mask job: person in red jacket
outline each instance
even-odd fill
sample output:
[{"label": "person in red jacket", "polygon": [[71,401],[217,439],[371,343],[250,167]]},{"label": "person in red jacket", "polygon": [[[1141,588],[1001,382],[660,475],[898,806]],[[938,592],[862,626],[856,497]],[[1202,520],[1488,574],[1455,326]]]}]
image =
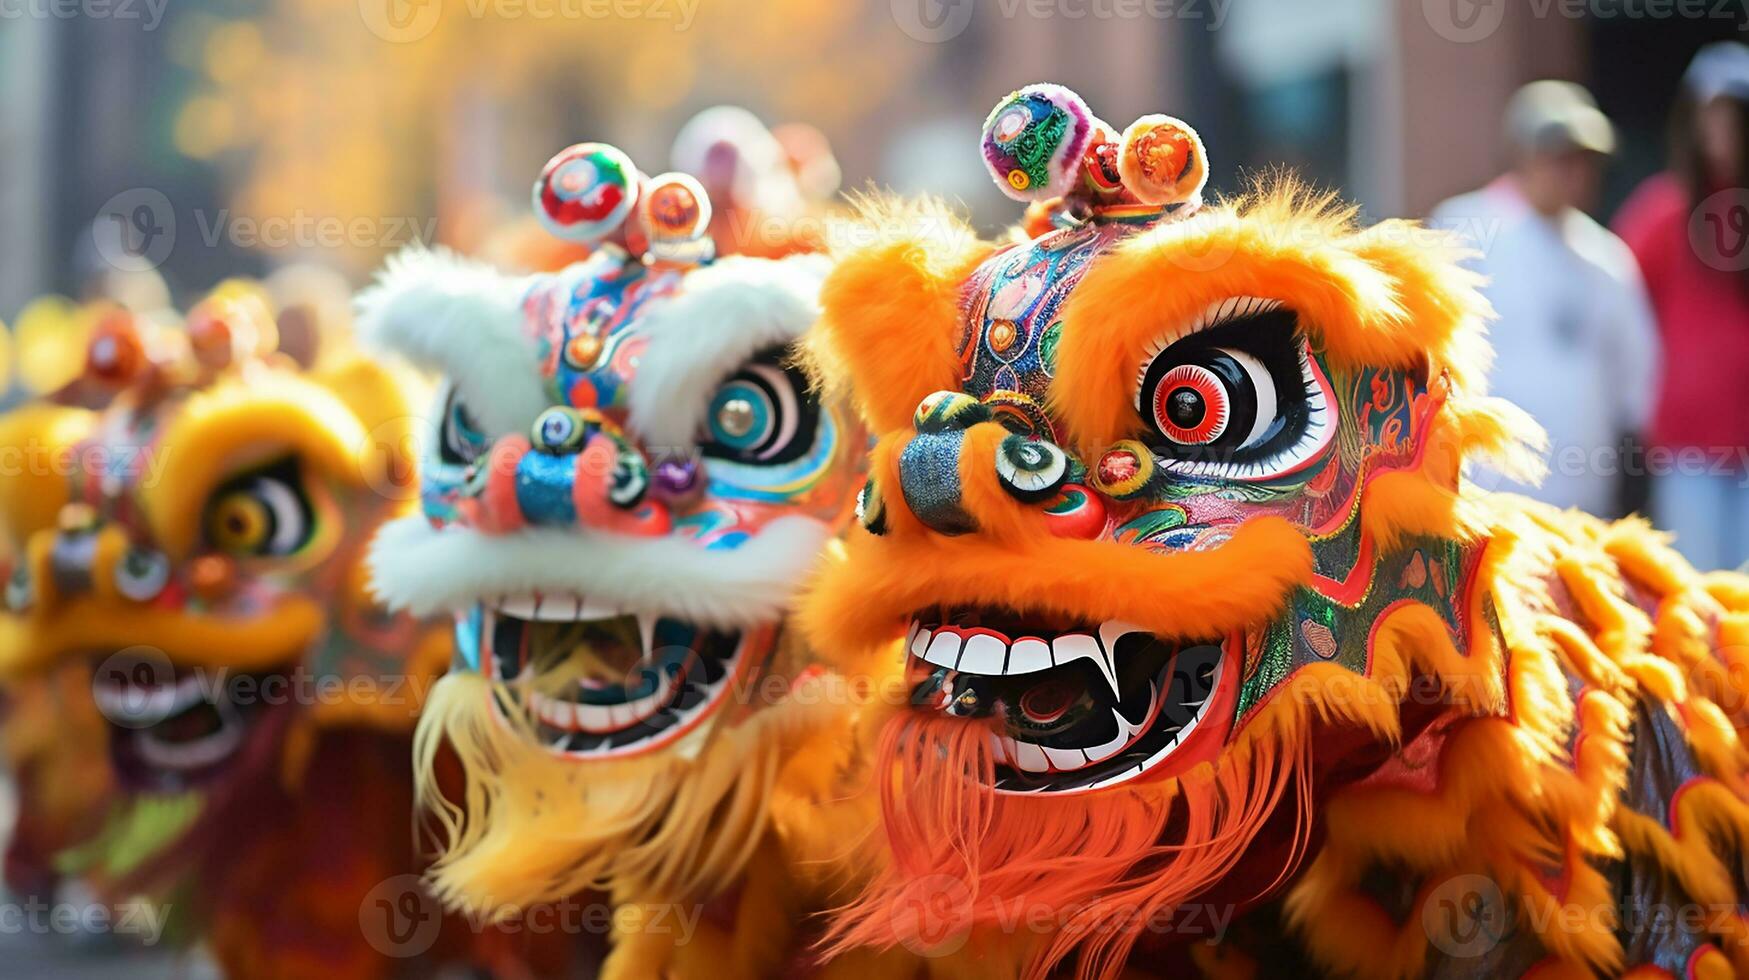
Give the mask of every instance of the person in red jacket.
[{"label": "person in red jacket", "polygon": [[1619,212],[1614,227],[1639,261],[1666,349],[1645,463],[1652,476],[1652,507],[1658,523],[1676,532],[1676,546],[1700,568],[1736,567],[1749,559],[1749,386],[1743,378],[1749,367],[1749,189],[1744,189],[1749,151],[1749,47],[1733,41],[1703,47],[1687,70],[1673,115],[1670,169],[1643,182]]}]

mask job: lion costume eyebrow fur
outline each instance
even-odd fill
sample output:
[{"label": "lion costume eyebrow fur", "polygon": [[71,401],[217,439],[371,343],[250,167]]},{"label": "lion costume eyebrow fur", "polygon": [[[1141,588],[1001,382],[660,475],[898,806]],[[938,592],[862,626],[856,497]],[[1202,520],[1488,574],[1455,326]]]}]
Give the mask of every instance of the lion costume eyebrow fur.
[{"label": "lion costume eyebrow fur", "polygon": [[[1065,318],[1136,338],[1162,327],[1139,312],[1173,308],[1168,284],[1199,273],[1183,256],[1222,254],[1221,291],[1295,302],[1331,360],[1347,365],[1422,365],[1445,393],[1419,467],[1375,477],[1360,502],[1363,526],[1387,549],[1434,537],[1481,548],[1464,649],[1432,608],[1407,601],[1378,623],[1367,676],[1329,664],[1310,664],[1272,693],[1223,756],[1175,780],[1040,806],[989,793],[987,732],[976,725],[937,735],[926,721],[895,721],[884,743],[895,866],[838,918],[832,948],[910,941],[888,913],[922,880],[943,874],[967,888],[961,924],[992,927],[1001,904],[1048,884],[1052,901],[1077,910],[1037,944],[1027,972],[1035,977],[1076,956],[1080,975],[1117,976],[1138,937],[1098,925],[1112,911],[1170,909],[1222,873],[1279,800],[1307,802],[1306,770],[1317,732],[1354,728],[1403,754],[1400,708],[1417,678],[1433,677],[1463,715],[1460,733],[1438,749],[1436,786],[1425,794],[1364,783],[1343,788],[1321,805],[1322,840],[1284,893],[1289,923],[1318,965],[1361,977],[1409,977],[1423,969],[1430,949],[1419,903],[1399,918],[1366,893],[1363,878],[1378,867],[1408,868],[1420,883],[1479,868],[1501,884],[1560,976],[1615,972],[1623,960],[1607,887],[1595,864],[1635,855],[1674,877],[1694,900],[1735,908],[1733,849],[1749,849],[1749,760],[1739,736],[1749,633],[1749,584],[1739,575],[1695,573],[1642,521],[1610,524],[1479,489],[1462,478],[1463,465],[1484,457],[1515,475],[1535,472],[1542,434],[1520,410],[1483,394],[1488,307],[1457,246],[1407,221],[1357,228],[1354,211],[1279,178],[1184,222],[1140,234],[1103,259],[1080,284]],[[862,218],[882,230],[876,244],[845,251],[825,289],[826,320],[811,342],[812,366],[829,387],[849,387],[878,433],[905,428],[921,396],[958,385],[951,351],[963,280],[991,251],[937,206],[864,201]],[[822,571],[802,619],[816,642],[890,643],[892,623],[865,600],[906,561],[853,534],[846,557]],[[1667,820],[1617,803],[1627,777],[1630,723],[1636,709],[1672,717],[1706,778],[1673,803]],[[1109,387],[1116,341],[1073,351],[1066,331],[1054,401],[1099,439],[1116,430]],[[1749,968],[1749,923],[1719,912],[1708,923],[1733,949],[1704,948],[1695,960],[1703,975]],[[1210,970],[1246,964],[1244,950],[1205,947],[1197,959]],[[1284,852],[1297,856],[1310,832],[1298,823]],[[1183,277],[1148,274],[1177,257]],[[873,472],[885,473],[893,447],[881,445]]]}]

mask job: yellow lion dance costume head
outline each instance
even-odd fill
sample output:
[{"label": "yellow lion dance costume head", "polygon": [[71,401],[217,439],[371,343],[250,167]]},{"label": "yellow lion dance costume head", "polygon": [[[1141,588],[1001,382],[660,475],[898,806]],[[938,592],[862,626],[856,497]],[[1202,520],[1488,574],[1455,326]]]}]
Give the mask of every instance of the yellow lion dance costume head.
[{"label": "yellow lion dance costume head", "polygon": [[[82,665],[85,697],[97,707],[55,717],[61,746],[85,745],[83,719],[101,714],[108,738],[92,757],[59,752],[57,763],[109,768],[116,788],[87,802],[109,807],[101,832],[61,860],[112,899],[144,893],[168,904],[180,936],[207,942],[227,973],[237,976],[382,977],[405,965],[360,930],[360,905],[374,884],[416,870],[407,817],[412,803],[408,745],[420,699],[449,652],[444,631],[384,611],[367,594],[363,556],[373,528],[410,504],[409,384],[353,352],[327,351],[311,366],[279,353],[276,317],[259,287],[231,282],[191,310],[185,331],[114,308],[94,328],[83,375],[62,393],[0,417],[0,442],[15,454],[0,490],[0,522],[12,561],[0,625],[0,667],[9,681],[29,685]],[[49,789],[39,773],[27,779],[25,793]],[[65,786],[86,774],[67,772],[55,778]]]},{"label": "yellow lion dance costume head", "polygon": [[[803,615],[822,648],[879,649],[903,636],[913,708],[887,724],[878,759],[892,866],[838,921],[838,942],[977,949],[993,970],[1186,971],[1380,976],[1616,973],[1636,965],[1718,977],[1749,965],[1739,854],[1749,838],[1741,676],[1749,581],[1694,572],[1641,523],[1608,524],[1477,488],[1463,466],[1476,455],[1534,470],[1535,424],[1482,392],[1486,303],[1443,239],[1403,221],[1358,228],[1352,211],[1282,180],[1232,202],[1202,204],[1207,163],[1195,132],[1174,118],[1146,115],[1120,132],[1063,87],[1036,84],[1006,97],[985,123],[983,154],[1002,188],[1032,205],[1026,240],[987,246],[941,213],[873,208],[882,236],[841,256],[825,287],[815,362],[830,384],[849,388],[878,435],[858,530],[815,587]],[[1698,929],[1667,935],[1620,914],[1630,900],[1698,903],[1708,911]],[[1444,916],[1479,893],[1495,940],[1466,947]]]}]

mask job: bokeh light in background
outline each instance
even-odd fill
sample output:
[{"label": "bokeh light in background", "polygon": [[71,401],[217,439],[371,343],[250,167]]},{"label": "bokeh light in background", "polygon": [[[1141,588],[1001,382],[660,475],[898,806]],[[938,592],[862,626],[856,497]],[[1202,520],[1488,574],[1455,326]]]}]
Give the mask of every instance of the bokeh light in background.
[{"label": "bokeh light in background", "polygon": [[[472,250],[525,207],[526,186],[551,151],[581,138],[610,138],[649,170],[665,169],[671,138],[692,112],[717,103],[745,104],[769,123],[809,121],[831,138],[850,189],[872,184],[959,198],[989,231],[1014,217],[981,174],[972,144],[985,107],[1017,83],[1047,77],[1076,87],[1115,121],[1162,109],[1195,121],[1212,148],[1216,189],[1236,189],[1244,169],[1284,163],[1362,203],[1371,215],[1421,214],[1440,198],[1484,181],[1500,163],[1497,116],[1511,90],[1533,77],[1567,77],[1591,84],[1622,127],[1626,149],[1611,176],[1607,208],[1662,161],[1662,116],[1684,62],[1705,39],[1736,35],[1742,12],[1709,4],[1706,16],[1630,16],[1634,4],[1474,2],[1467,0],[546,0],[87,0],[62,8],[11,0],[0,23],[0,255],[0,317],[10,324],[33,295],[150,292],[148,270],[161,274],[178,302],[225,277],[315,260],[360,283],[387,253],[416,239]],[[113,261],[119,245],[150,240],[141,270]]]}]

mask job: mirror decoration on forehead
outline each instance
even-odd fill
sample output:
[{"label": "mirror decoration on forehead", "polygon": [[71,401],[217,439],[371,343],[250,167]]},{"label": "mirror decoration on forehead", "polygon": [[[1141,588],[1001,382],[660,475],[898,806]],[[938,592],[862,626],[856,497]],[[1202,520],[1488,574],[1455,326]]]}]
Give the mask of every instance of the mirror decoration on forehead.
[{"label": "mirror decoration on forehead", "polygon": [[[1484,392],[1486,303],[1456,244],[1405,221],[1362,227],[1355,209],[1278,174],[1229,199],[1204,200],[1211,158],[1189,124],[1152,113],[1119,130],[1061,85],[1030,85],[1001,99],[982,128],[981,155],[997,188],[1026,207],[1020,234],[986,244],[937,205],[871,200],[863,214],[885,234],[837,255],[813,359],[829,390],[847,390],[877,439],[844,552],[824,567],[802,608],[805,630],[820,647],[889,652],[905,664],[910,706],[885,722],[877,763],[891,864],[835,922],[835,950],[891,943],[1015,956],[1023,975],[1112,976],[1190,962],[1282,975],[1321,972],[1371,977],[1545,969],[1585,976],[1701,959],[1723,972],[1748,967],[1735,918],[1678,938],[1606,917],[1580,929],[1532,921],[1465,960],[1425,926],[1450,881],[1481,876],[1512,909],[1578,914],[1632,895],[1739,903],[1734,848],[1694,838],[1699,826],[1749,827],[1748,761],[1734,642],[1749,626],[1749,579],[1692,570],[1648,526],[1559,511],[1477,484],[1470,467],[1480,459],[1533,476],[1541,434],[1526,414]],[[1013,904],[1043,903],[1054,926],[1018,939],[1001,925]],[[963,897],[951,922],[925,932],[909,910],[948,890]],[[1211,907],[1233,910],[1231,928],[1210,934],[1189,913]]]}]

